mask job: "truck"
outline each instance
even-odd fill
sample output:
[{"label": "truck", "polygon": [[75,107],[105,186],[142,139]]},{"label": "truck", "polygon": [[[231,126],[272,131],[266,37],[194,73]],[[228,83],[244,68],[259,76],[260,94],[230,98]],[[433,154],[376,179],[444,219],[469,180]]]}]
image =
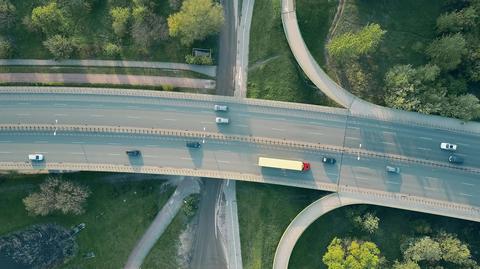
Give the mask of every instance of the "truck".
[{"label": "truck", "polygon": [[307,162],[298,161],[272,158],[263,157],[259,157],[258,161],[258,165],[261,167],[284,169],[298,171],[308,171],[310,168],[310,164]]}]

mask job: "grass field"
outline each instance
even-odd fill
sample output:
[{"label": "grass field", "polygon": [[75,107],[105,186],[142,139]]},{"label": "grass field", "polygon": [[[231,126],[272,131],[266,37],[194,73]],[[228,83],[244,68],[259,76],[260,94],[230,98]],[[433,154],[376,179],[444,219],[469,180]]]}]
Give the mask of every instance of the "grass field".
[{"label": "grass field", "polygon": [[280,16],[281,6],[280,0],[257,0],[254,7],[250,37],[249,60],[248,89],[247,96],[254,98],[320,104],[326,104],[328,99],[324,97],[315,89],[308,86],[304,79],[301,69],[298,67],[289,47],[285,37]]},{"label": "grass field", "polygon": [[[443,230],[452,233],[458,234],[460,239],[468,242],[474,258],[478,261],[480,257],[480,224],[472,222],[465,221],[444,217],[394,209],[372,206],[362,206],[369,211],[374,211],[380,219],[380,223],[378,232],[372,236],[354,229],[352,227],[346,216],[346,210],[358,208],[360,206],[352,206],[335,210],[323,216],[312,224],[301,237],[294,248],[290,261],[290,268],[301,269],[307,269],[314,268],[327,269],[322,262],[322,257],[326,250],[328,245],[334,237],[345,238],[356,238],[375,242],[384,256],[385,256],[390,263],[396,259],[401,260],[400,244],[404,239],[415,235],[420,236],[416,229],[421,223],[428,223],[432,230],[437,232]],[[385,268],[392,268],[388,266]]]},{"label": "grass field", "polygon": [[[63,175],[64,178],[89,186],[92,192],[88,200],[85,214],[78,216],[71,216],[55,215],[44,217],[33,217],[28,215],[21,200],[29,193],[38,189],[38,185],[47,175],[41,175],[2,177],[0,181],[0,194],[2,198],[0,205],[0,235],[34,224],[53,222],[69,227],[82,223],[86,223],[86,228],[78,235],[77,242],[79,246],[79,252],[76,257],[60,268],[100,268],[111,269],[122,268],[135,244],[149,225],[158,211],[173,192],[173,188],[162,186],[164,181],[156,179],[133,180],[119,178],[119,175],[98,173],[76,173]],[[81,256],[88,252],[94,252],[97,257],[90,259],[85,259]]]},{"label": "grass field", "polygon": [[199,73],[187,70],[158,69],[154,68],[135,68],[113,67],[81,67],[59,66],[0,66],[0,73],[69,73],[92,74],[121,74],[136,75],[157,76],[180,77],[193,78],[212,79],[212,77]]},{"label": "grass field", "polygon": [[[94,6],[89,14],[75,19],[75,35],[84,38],[89,45],[94,53],[91,55],[77,55],[73,58],[87,59],[85,58],[106,59],[111,59],[102,53],[100,48],[107,42],[111,42],[117,39],[114,35],[111,26],[111,18],[109,14],[110,7],[107,0],[99,0],[97,5]],[[132,41],[128,38],[122,41],[122,52],[118,59],[133,60],[158,61],[181,62],[185,62],[185,55],[191,53],[191,48],[211,48],[213,51],[212,55],[216,55],[218,39],[216,35],[203,41],[194,43],[191,47],[182,46],[177,39],[169,38],[168,40],[156,42],[147,53],[140,53],[134,46]],[[40,32],[29,32],[21,22],[22,18],[31,14],[32,9],[41,4],[42,1],[32,0],[23,0],[21,1],[11,1],[17,9],[18,21],[15,27],[7,34],[13,38],[15,42],[15,51],[14,58],[33,59],[50,59],[52,57],[42,44],[45,38]],[[165,18],[172,12],[170,8],[167,0],[155,1],[157,5],[155,12]]]},{"label": "grass field", "polygon": [[321,197],[326,193],[311,190],[273,185],[243,182],[237,182],[237,196],[242,256],[244,269],[249,269],[272,268],[274,254],[279,240],[285,229],[297,214],[307,205]]}]

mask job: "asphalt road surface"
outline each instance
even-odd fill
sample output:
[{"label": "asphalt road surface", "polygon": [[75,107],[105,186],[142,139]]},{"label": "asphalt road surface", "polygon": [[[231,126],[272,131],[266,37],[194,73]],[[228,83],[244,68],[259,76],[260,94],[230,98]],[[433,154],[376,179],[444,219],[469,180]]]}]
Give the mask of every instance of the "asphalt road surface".
[{"label": "asphalt road surface", "polygon": [[[459,147],[456,154],[465,158],[465,166],[480,168],[480,134],[462,134],[450,131],[367,119],[334,114],[236,104],[229,104],[229,113],[220,113],[213,111],[213,102],[140,97],[101,96],[50,94],[37,95],[15,94],[0,94],[1,119],[0,124],[12,123],[53,124],[56,120],[61,124],[78,124],[160,128],[169,129],[215,132],[226,134],[246,135],[303,141],[357,149],[361,149],[434,161],[447,162],[449,153],[439,149],[440,142],[456,143]],[[217,125],[214,121],[216,116],[228,117],[232,122],[228,125]]]},{"label": "asphalt road surface", "polygon": [[[185,148],[185,138],[133,135],[88,133],[58,133],[54,137],[52,133],[34,132],[0,132],[0,162],[27,162],[27,154],[35,152],[45,154],[46,162],[106,163],[110,164],[171,167],[239,172],[261,175],[264,182],[288,185],[299,182],[317,189],[319,184],[338,185],[407,194],[476,206],[480,205],[479,175],[450,168],[433,167],[407,162],[396,162],[383,158],[358,156],[354,155],[333,153],[326,151],[295,149],[238,142],[216,141],[207,139],[200,149]],[[307,172],[288,171],[258,167],[257,160],[261,156],[310,161],[312,169]],[[142,151],[141,158],[128,158],[124,151],[129,149],[138,149]],[[390,174],[385,171],[385,165],[396,165],[402,170],[400,174]],[[321,156],[330,156],[337,159],[336,165],[326,165],[321,162]]]}]

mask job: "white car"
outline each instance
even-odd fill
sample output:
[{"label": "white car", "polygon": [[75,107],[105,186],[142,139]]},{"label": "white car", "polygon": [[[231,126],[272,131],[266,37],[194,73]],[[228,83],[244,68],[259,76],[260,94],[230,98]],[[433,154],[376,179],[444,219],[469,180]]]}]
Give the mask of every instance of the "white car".
[{"label": "white car", "polygon": [[228,118],[216,117],[215,122],[218,124],[227,124],[229,123],[229,119]]},{"label": "white car", "polygon": [[441,143],[440,146],[441,149],[451,151],[456,151],[457,147],[457,145],[448,143]]},{"label": "white car", "polygon": [[228,106],[224,105],[214,105],[214,110],[217,111],[226,111],[228,110]]},{"label": "white car", "polygon": [[44,155],[42,154],[29,154],[28,156],[29,160],[34,161],[43,161],[44,159]]}]

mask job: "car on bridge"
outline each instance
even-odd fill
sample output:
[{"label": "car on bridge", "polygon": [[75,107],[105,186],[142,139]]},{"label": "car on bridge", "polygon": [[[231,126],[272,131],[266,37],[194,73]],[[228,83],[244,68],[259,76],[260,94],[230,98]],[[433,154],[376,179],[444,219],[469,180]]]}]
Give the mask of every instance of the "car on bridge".
[{"label": "car on bridge", "polygon": [[224,105],[214,105],[214,110],[217,111],[221,111],[225,112],[228,111],[228,106]]},{"label": "car on bridge", "polygon": [[44,160],[44,156],[45,155],[36,153],[34,154],[29,154],[28,156],[29,160],[31,160],[33,162],[39,162]]},{"label": "car on bridge", "polygon": [[186,147],[191,148],[199,148],[201,147],[201,143],[196,141],[187,141],[186,143]]},{"label": "car on bridge", "polygon": [[400,173],[400,169],[399,167],[389,166],[387,164],[386,169],[386,171],[389,173],[399,174]]},{"label": "car on bridge", "polygon": [[448,143],[441,143],[440,146],[441,149],[451,151],[456,151],[457,149],[457,145]]},{"label": "car on bridge", "polygon": [[130,157],[136,157],[141,155],[141,154],[140,150],[130,150],[126,151],[126,154]]},{"label": "car on bridge", "polygon": [[215,122],[218,124],[229,124],[229,120],[228,118],[216,117]]},{"label": "car on bridge", "polygon": [[336,163],[336,159],[329,157],[323,157],[322,160],[323,163],[330,164],[334,164]]},{"label": "car on bridge", "polygon": [[464,161],[463,157],[460,156],[455,154],[453,154],[449,156],[448,161],[451,163],[458,164],[462,164]]}]

